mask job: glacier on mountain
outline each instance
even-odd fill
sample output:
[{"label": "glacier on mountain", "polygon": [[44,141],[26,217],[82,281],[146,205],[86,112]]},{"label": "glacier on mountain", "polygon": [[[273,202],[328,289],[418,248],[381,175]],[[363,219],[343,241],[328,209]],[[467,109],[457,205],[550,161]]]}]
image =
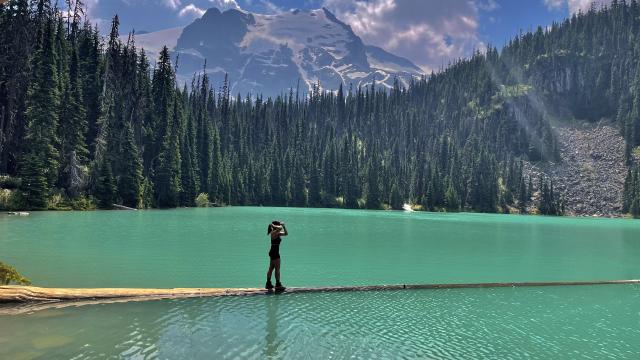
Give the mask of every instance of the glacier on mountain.
[{"label": "glacier on mountain", "polygon": [[336,90],[340,85],[357,87],[369,85],[375,80],[376,84],[388,88],[393,87],[396,80],[400,86],[407,86],[412,79],[422,76],[422,70],[407,59],[391,54],[379,47],[365,45],[349,26],[339,20],[328,9],[308,10],[294,10],[273,15],[258,14],[232,9],[222,12],[216,8],[211,8],[201,17],[185,27],[169,29],[136,36],[136,45],[145,49],[146,53],[158,53],[165,44],[179,60],[178,67],[178,80],[189,84],[194,75],[205,70],[214,84],[220,84],[228,73],[232,94],[262,94],[271,96],[284,93],[299,86],[301,92],[310,91],[316,83],[324,90]]}]

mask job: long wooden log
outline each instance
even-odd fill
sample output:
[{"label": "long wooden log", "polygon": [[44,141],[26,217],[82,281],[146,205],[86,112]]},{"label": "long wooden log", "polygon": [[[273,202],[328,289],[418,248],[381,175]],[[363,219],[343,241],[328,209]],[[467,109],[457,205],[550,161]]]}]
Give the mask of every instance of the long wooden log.
[{"label": "long wooden log", "polygon": [[123,210],[136,211],[139,209],[129,207],[122,205],[116,204],[112,204],[112,206],[114,209]]},{"label": "long wooden log", "polygon": [[0,287],[0,303],[16,302],[51,301],[126,298],[171,298],[209,296],[236,295],[247,295],[259,292],[264,292],[264,290],[255,288],[180,288],[164,289],[142,288],[48,288],[28,286],[5,285]]},{"label": "long wooden log", "polygon": [[[0,303],[15,302],[80,300],[95,299],[130,298],[161,298],[200,297],[238,295],[253,295],[266,293],[265,289],[259,288],[172,288],[168,289],[150,288],[49,288],[29,286],[9,285],[0,286]],[[473,288],[512,287],[550,286],[604,285],[621,284],[640,284],[640,278],[630,280],[563,281],[547,282],[506,282],[484,283],[453,283],[431,284],[366,285],[318,287],[297,287],[287,288],[287,293],[367,291],[414,289],[440,289]]]},{"label": "long wooden log", "polygon": [[[28,286],[5,285],[0,287],[0,303],[5,303],[0,309],[0,315],[17,314],[52,308],[60,308],[70,306],[119,302],[198,297],[235,296],[268,294],[263,288],[183,288],[161,289],[127,288],[47,288]],[[417,289],[446,289],[549,286],[619,285],[624,284],[640,284],[640,279],[626,280],[567,281],[547,282],[510,282],[486,283],[415,284],[380,285],[364,286],[301,287],[287,288],[286,293],[335,292],[358,291],[375,291]]]}]

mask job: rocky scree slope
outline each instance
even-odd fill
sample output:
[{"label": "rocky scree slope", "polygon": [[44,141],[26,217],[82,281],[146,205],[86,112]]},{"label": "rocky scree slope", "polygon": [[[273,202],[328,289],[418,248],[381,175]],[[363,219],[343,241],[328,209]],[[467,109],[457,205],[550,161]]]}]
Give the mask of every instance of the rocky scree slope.
[{"label": "rocky scree slope", "polygon": [[613,217],[621,215],[624,180],[627,172],[624,157],[625,142],[617,126],[608,121],[603,120],[597,123],[579,122],[568,124],[561,124],[554,129],[560,146],[560,162],[525,163],[525,174],[534,178],[534,187],[537,187],[537,180],[543,174],[553,180],[554,190],[564,198],[566,214],[576,216],[602,216]]}]

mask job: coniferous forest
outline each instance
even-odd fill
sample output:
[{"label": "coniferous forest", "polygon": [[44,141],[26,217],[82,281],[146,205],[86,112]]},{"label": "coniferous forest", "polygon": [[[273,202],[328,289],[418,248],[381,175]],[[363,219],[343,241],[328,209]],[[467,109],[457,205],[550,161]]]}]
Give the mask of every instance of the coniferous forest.
[{"label": "coniferous forest", "polygon": [[204,72],[187,84],[177,84],[175,73],[180,64],[166,48],[159,54],[149,54],[137,47],[133,33],[126,42],[120,40],[118,16],[113,17],[110,34],[104,37],[84,18],[81,0],[67,0],[65,13],[46,0],[10,0],[0,7],[0,186],[0,207],[20,209],[111,208],[114,204],[137,208],[190,206],[214,204],[401,209],[404,203],[419,204],[424,210],[563,213],[563,205],[549,179],[526,177],[522,161],[558,161],[558,146],[551,123],[567,118],[593,122],[605,117],[616,121],[625,139],[629,170],[624,192],[624,211],[640,215],[640,169],[633,159],[640,143],[640,5],[635,1],[615,1],[607,8],[594,8],[543,29],[517,35],[500,50],[491,46],[467,59],[460,59],[441,71],[416,80],[407,88],[396,87],[389,91],[372,85],[365,88],[342,87],[334,92],[323,91],[320,83],[309,94],[294,88],[275,98],[264,98],[259,94],[231,94],[229,81],[213,85]]}]

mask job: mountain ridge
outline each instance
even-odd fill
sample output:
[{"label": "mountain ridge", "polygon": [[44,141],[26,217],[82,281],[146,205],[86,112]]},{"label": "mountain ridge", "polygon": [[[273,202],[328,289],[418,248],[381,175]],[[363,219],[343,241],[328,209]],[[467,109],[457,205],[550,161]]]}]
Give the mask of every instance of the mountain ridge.
[{"label": "mountain ridge", "polygon": [[227,74],[230,80],[231,92],[276,96],[302,83],[303,91],[310,91],[319,83],[321,90],[337,90],[339,86],[365,86],[375,82],[386,88],[392,88],[395,82],[406,87],[411,81],[424,75],[420,68],[407,59],[388,52],[380,47],[364,44],[348,24],[341,21],[326,8],[311,10],[293,10],[273,15],[258,14],[234,9],[223,11],[212,7],[200,18],[185,26],[136,35],[136,43],[148,52],[157,54],[165,44],[172,52],[174,58],[179,57],[178,81],[189,83],[195,73],[200,73],[205,70],[214,83],[221,83]]}]

